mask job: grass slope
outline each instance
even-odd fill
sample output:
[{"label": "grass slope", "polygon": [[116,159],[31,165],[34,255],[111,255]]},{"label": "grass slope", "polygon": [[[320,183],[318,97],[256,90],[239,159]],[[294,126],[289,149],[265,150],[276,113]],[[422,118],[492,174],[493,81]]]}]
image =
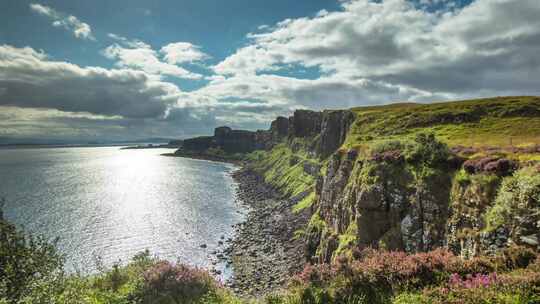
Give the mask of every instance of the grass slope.
[{"label": "grass slope", "polygon": [[503,148],[508,147],[519,147],[540,144],[540,97],[498,97],[492,98],[428,104],[404,103],[381,106],[359,107],[351,109],[359,116],[351,129],[344,148],[356,148],[361,150],[378,141],[401,139],[405,137],[411,137],[422,132],[434,133],[438,139],[446,143],[450,146],[460,146],[482,147],[495,146]]}]

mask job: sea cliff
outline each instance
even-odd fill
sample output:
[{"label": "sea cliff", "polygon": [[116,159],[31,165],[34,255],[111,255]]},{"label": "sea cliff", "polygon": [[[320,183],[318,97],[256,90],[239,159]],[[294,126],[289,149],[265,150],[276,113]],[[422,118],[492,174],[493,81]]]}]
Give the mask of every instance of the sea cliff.
[{"label": "sea cliff", "polygon": [[[399,104],[319,112],[299,109],[289,118],[279,117],[271,123],[270,129],[253,132],[232,130],[225,127],[216,128],[214,136],[186,140],[188,145],[176,155],[189,154],[190,141],[199,155],[217,155],[243,160],[244,170],[256,175],[259,182],[275,191],[282,202],[281,208],[265,209],[270,215],[286,215],[289,220],[297,214],[295,240],[301,240],[290,254],[296,256],[302,246],[303,262],[316,264],[333,263],[338,256],[349,255],[358,248],[377,248],[414,254],[444,248],[463,258],[496,254],[512,246],[519,245],[538,251],[540,226],[539,191],[532,180],[538,180],[540,153],[540,97],[507,97],[433,104]],[[238,240],[237,245],[270,256],[287,245],[267,250],[264,240],[258,248]],[[260,229],[261,236],[275,234],[286,223],[279,221]],[[252,288],[246,283],[243,292],[256,295],[269,290],[271,286]],[[239,230],[254,232],[262,221],[252,221]],[[276,274],[272,269],[256,268],[261,259],[252,263],[259,274]],[[256,194],[243,198],[249,203],[260,194]]]}]

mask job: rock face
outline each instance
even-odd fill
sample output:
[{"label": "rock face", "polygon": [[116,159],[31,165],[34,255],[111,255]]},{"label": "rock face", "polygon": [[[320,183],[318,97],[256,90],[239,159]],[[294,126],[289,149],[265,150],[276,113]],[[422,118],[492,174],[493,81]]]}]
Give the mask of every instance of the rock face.
[{"label": "rock face", "polygon": [[277,142],[284,138],[288,137],[289,123],[289,119],[285,117],[279,116],[276,120],[272,121],[270,129],[271,134],[272,138],[272,141]]},{"label": "rock face", "polygon": [[350,111],[338,110],[340,111],[327,111],[323,112],[320,136],[320,140],[318,146],[318,154],[324,159],[333,153],[342,145],[346,138],[346,136],[351,125],[355,119],[355,115]]},{"label": "rock face", "polygon": [[216,143],[213,136],[203,136],[199,137],[186,139],[183,142],[183,149],[189,150],[192,151],[202,151],[206,150],[210,148],[216,147]]},{"label": "rock face", "polygon": [[259,149],[265,149],[269,148],[272,141],[272,134],[268,131],[259,130],[255,132],[243,130],[234,130],[226,126],[215,128],[214,136],[204,136],[183,140],[183,149],[196,152],[201,152],[213,148],[218,148],[228,153],[247,153]]},{"label": "rock face", "polygon": [[229,127],[225,126],[215,128],[214,132],[214,136],[204,136],[184,140],[184,144],[183,149],[191,151],[204,151],[211,148],[218,148],[228,153],[247,153],[256,150],[268,150],[277,144],[288,139],[314,137],[319,136],[320,139],[314,147],[314,153],[320,154],[322,158],[326,158],[344,142],[349,127],[355,118],[354,114],[350,111],[332,111],[320,112],[305,110],[297,110],[290,118],[278,117],[272,122],[269,130],[248,131],[244,130],[234,130]]},{"label": "rock face", "polygon": [[318,112],[307,110],[296,110],[293,116],[289,118],[289,129],[288,133],[289,137],[296,137],[301,138],[313,136],[317,135],[321,132],[322,122],[322,112]]},{"label": "rock face", "polygon": [[397,152],[393,151],[390,157],[359,158],[355,150],[338,151],[331,156],[325,176],[319,177],[315,191],[318,199],[314,205],[315,217],[319,219],[319,224],[308,227],[307,241],[308,257],[315,257],[316,262],[328,262],[339,253],[340,248],[345,249],[349,246],[369,246],[411,252],[427,251],[444,245],[446,240],[446,224],[450,214],[450,197],[453,170],[449,169],[446,163],[434,164],[430,169],[430,173],[421,173],[421,166],[409,163]]},{"label": "rock face", "polygon": [[256,136],[256,132],[247,131],[243,130],[233,130],[228,127],[219,127],[215,129],[214,139],[218,147],[219,147],[226,152],[231,153],[242,153],[254,151],[257,147]]}]

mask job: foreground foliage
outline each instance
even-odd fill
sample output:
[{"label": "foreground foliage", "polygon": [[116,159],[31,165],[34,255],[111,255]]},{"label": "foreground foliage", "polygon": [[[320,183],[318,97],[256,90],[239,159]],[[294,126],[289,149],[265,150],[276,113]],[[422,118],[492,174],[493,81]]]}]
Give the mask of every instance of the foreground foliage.
[{"label": "foreground foliage", "polygon": [[540,258],[531,250],[524,248],[515,248],[495,257],[474,258],[470,260],[462,260],[442,248],[431,252],[408,255],[402,252],[388,252],[369,249],[361,251],[356,251],[353,258],[340,257],[334,264],[309,266],[292,280],[287,293],[269,298],[268,303],[401,303],[538,303],[540,299]]},{"label": "foreground foliage", "polygon": [[148,251],[138,254],[126,266],[114,265],[111,269],[87,276],[64,273],[62,257],[57,253],[54,244],[43,239],[28,236],[0,217],[0,304],[25,303],[108,303],[117,304],[140,303],[144,304],[193,303],[250,303],[257,302],[270,304],[289,303],[459,303],[538,303],[540,299],[540,258],[534,251],[521,247],[509,249],[494,257],[483,257],[464,260],[443,249],[410,255],[402,252],[383,251],[370,249],[354,250],[352,255],[338,257],[333,264],[309,265],[299,274],[293,277],[284,292],[262,299],[249,301],[238,299],[203,270],[153,258]]}]

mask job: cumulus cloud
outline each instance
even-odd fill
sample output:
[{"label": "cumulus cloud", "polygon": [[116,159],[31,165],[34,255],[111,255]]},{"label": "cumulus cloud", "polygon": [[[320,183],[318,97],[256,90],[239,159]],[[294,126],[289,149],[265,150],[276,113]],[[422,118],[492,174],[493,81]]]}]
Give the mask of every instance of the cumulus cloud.
[{"label": "cumulus cloud", "polygon": [[86,112],[101,115],[117,115],[134,118],[155,117],[164,116],[169,106],[175,102],[174,95],[179,93],[179,89],[172,84],[154,80],[144,72],[125,69],[118,69],[109,70],[97,67],[82,67],[69,63],[48,60],[47,55],[28,47],[24,48],[18,48],[6,45],[0,45],[0,105],[8,105],[26,108],[47,108],[73,112]]},{"label": "cumulus cloud", "polygon": [[509,92],[538,93],[539,89],[534,80],[540,76],[540,65],[536,54],[540,48],[540,2],[533,0],[477,0],[464,8],[431,12],[417,8],[411,2],[403,0],[386,0],[378,2],[365,0],[343,1],[341,11],[318,14],[312,18],[287,19],[277,24],[271,31],[250,35],[251,43],[216,65],[213,70],[222,75],[252,75],[273,72],[288,64],[319,68],[323,75],[338,75],[350,79],[364,79],[431,92],[435,94],[460,95],[475,95],[480,91],[495,94]]},{"label": "cumulus cloud", "polygon": [[201,51],[199,46],[186,42],[177,42],[175,43],[171,43],[161,48],[160,52],[164,55],[164,60],[171,64],[191,63],[205,60],[210,58],[210,56]]},{"label": "cumulus cloud", "polygon": [[[464,7],[457,6],[455,1],[437,0],[408,1],[404,0],[343,0],[339,11],[322,11],[310,17],[283,20],[277,24],[259,27],[259,33],[247,34],[248,43],[211,68],[214,75],[205,75],[206,85],[190,92],[181,91],[163,76],[171,76],[184,79],[201,79],[202,75],[190,72],[180,65],[190,63],[200,63],[209,58],[199,47],[187,42],[176,42],[155,49],[143,41],[108,34],[115,41],[102,52],[120,68],[112,70],[78,66],[68,63],[51,61],[45,54],[30,48],[0,47],[0,105],[13,105],[27,109],[44,108],[68,112],[120,118],[109,120],[84,117],[62,119],[61,124],[78,123],[103,133],[127,134],[135,128],[142,134],[185,136],[207,134],[216,126],[225,124],[240,128],[264,128],[276,115],[287,115],[297,108],[324,109],[344,108],[401,101],[429,101],[496,95],[539,95],[540,60],[537,54],[540,47],[540,4],[537,0],[476,0]],[[309,70],[305,75],[299,72],[304,69]]]},{"label": "cumulus cloud", "polygon": [[[167,62],[162,61],[159,57],[159,53],[154,50],[151,46],[139,40],[130,40],[124,37],[113,34],[107,35],[118,42],[109,46],[103,51],[103,55],[110,59],[117,60],[116,65],[120,67],[125,67],[142,70],[151,75],[166,75],[186,79],[201,79],[202,75],[191,72],[177,65],[176,56],[180,54],[173,51],[179,48],[171,45],[166,46],[170,53],[166,53],[165,59]],[[196,53],[191,53],[192,56]],[[170,58],[166,56],[171,55]]]},{"label": "cumulus cloud", "polygon": [[35,12],[39,14],[47,17],[53,21],[52,25],[56,27],[60,27],[72,32],[75,37],[81,39],[96,40],[92,33],[91,27],[86,23],[81,21],[76,17],[72,15],[68,15],[57,11],[50,7],[36,3],[30,4],[30,9]]}]

